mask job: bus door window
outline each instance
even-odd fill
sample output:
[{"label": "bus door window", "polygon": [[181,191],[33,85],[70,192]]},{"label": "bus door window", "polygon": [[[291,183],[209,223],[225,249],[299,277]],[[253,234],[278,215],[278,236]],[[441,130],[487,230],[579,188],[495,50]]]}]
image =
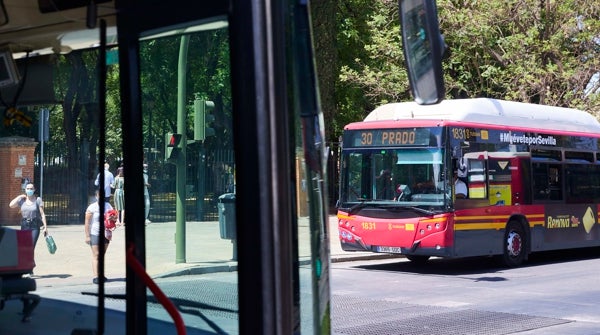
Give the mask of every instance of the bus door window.
[{"label": "bus door window", "polygon": [[512,186],[512,172],[511,167],[512,163],[515,158],[513,156],[505,155],[507,153],[499,152],[493,157],[491,152],[488,161],[488,178],[490,198],[490,205],[512,205],[513,195],[514,190]]},{"label": "bus door window", "polygon": [[532,166],[530,157],[525,157],[518,160],[517,178],[514,181],[513,187],[517,187],[521,188],[516,192],[513,190],[513,204],[528,204],[532,202],[532,193],[529,184],[531,184],[531,172]]},{"label": "bus door window", "polygon": [[562,152],[557,150],[552,150],[537,148],[531,150],[531,154],[533,166],[532,172],[533,176],[533,194],[534,200],[562,200],[562,165],[558,163],[562,162]]},{"label": "bus door window", "polygon": [[468,173],[467,171],[468,179],[468,190],[469,198],[474,199],[483,199],[487,198],[488,192],[486,180],[485,176],[486,172],[485,165],[485,160],[481,159],[467,159]]},{"label": "bus door window", "polygon": [[467,184],[468,180],[467,175],[467,161],[464,157],[454,161],[453,168],[453,182],[452,186],[453,194],[455,199],[464,199],[468,198],[468,189]]},{"label": "bus door window", "polygon": [[458,174],[458,170],[455,170],[453,174],[454,176],[454,182],[453,187],[455,198],[456,199],[466,199],[468,194],[468,190],[465,182],[460,178]]}]

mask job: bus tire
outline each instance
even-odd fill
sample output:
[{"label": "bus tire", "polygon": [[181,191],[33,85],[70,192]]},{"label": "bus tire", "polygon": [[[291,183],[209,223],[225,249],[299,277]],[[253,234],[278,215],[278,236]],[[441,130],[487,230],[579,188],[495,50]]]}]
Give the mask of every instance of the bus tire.
[{"label": "bus tire", "polygon": [[522,225],[517,221],[509,221],[506,226],[503,244],[503,264],[509,267],[517,267],[521,265],[525,259],[526,251],[527,237]]},{"label": "bus tire", "polygon": [[406,258],[410,261],[415,264],[425,264],[428,260],[430,257],[431,256],[415,255],[406,255]]}]

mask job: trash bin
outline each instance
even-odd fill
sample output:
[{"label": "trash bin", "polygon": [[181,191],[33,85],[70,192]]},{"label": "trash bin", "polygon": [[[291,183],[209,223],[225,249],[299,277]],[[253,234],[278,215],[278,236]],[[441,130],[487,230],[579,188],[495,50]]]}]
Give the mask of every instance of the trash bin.
[{"label": "trash bin", "polygon": [[218,209],[219,219],[220,237],[223,239],[236,240],[236,225],[235,202],[235,193],[227,193],[222,195],[218,199]]}]

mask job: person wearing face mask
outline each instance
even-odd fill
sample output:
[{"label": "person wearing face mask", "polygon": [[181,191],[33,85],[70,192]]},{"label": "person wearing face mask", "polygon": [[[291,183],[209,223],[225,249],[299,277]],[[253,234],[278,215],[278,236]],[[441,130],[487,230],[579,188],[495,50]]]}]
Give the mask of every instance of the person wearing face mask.
[{"label": "person wearing face mask", "polygon": [[35,191],[34,184],[28,183],[25,188],[25,194],[17,195],[9,204],[10,209],[20,207],[20,212],[22,216],[21,225],[21,230],[31,230],[32,233],[33,245],[35,247],[40,234],[40,230],[46,234],[47,234],[47,225],[42,198],[34,195]]}]

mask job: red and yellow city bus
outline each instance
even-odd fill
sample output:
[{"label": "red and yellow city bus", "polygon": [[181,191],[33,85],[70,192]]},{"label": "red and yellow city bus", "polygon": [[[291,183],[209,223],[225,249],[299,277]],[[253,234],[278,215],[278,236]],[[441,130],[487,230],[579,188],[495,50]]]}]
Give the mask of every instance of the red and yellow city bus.
[{"label": "red and yellow city bus", "polygon": [[[600,123],[590,114],[579,110],[482,98],[472,99],[446,100],[434,105],[419,105],[413,102],[386,104],[372,111],[363,121],[349,124],[344,129],[341,165],[340,196],[338,203],[339,235],[342,248],[347,251],[366,251],[403,254],[412,261],[425,261],[433,256],[449,258],[477,256],[501,256],[506,266],[519,266],[532,252],[548,250],[600,246],[600,228],[598,221],[600,194]],[[455,180],[460,180],[467,185],[467,198],[457,198],[454,193]]]}]

